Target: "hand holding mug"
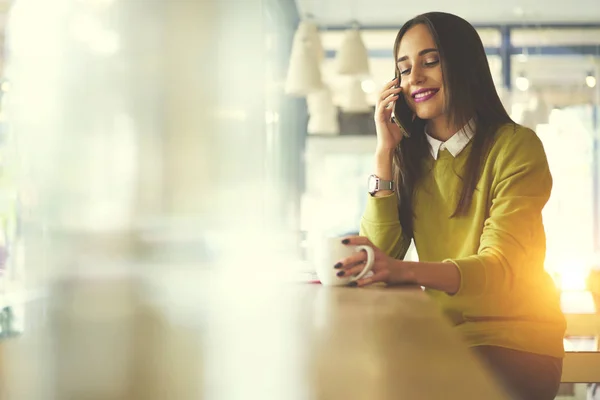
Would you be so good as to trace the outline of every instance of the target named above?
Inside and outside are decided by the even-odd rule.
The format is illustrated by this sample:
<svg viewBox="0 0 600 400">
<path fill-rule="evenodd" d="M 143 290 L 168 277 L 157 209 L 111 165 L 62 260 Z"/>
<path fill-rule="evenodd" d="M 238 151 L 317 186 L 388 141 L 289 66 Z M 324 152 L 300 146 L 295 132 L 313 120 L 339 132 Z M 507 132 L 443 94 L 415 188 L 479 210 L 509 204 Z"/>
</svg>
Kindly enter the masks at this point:
<svg viewBox="0 0 600 400">
<path fill-rule="evenodd" d="M 341 241 L 343 245 L 351 247 L 358 246 L 368 246 L 373 251 L 373 261 L 370 270 L 374 273 L 369 276 L 363 276 L 350 283 L 351 286 L 363 286 L 379 282 L 392 283 L 414 283 L 413 271 L 405 267 L 403 262 L 387 255 L 387 254 L 372 244 L 368 238 L 360 236 L 353 236 L 345 238 Z M 338 276 L 352 276 L 361 272 L 366 262 L 370 261 L 367 253 L 361 251 L 339 260 L 334 266 L 334 269 L 338 270 Z"/>
<path fill-rule="evenodd" d="M 354 246 L 344 244 L 342 239 L 338 237 L 321 240 L 317 250 L 316 271 L 319 279 L 322 284 L 328 286 L 344 286 L 352 283 L 366 276 L 370 271 L 375 260 L 375 254 L 373 248 L 368 245 L 358 245 Z M 333 267 L 341 260 L 354 257 L 360 255 L 362 262 L 350 273 L 343 272 Z"/>
</svg>

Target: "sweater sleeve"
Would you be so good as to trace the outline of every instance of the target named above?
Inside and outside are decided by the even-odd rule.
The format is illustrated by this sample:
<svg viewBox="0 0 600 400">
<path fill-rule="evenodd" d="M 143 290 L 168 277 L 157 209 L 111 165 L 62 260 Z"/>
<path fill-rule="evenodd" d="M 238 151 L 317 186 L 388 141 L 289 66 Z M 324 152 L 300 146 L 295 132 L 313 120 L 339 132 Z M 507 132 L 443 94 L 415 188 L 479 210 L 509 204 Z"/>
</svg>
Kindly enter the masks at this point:
<svg viewBox="0 0 600 400">
<path fill-rule="evenodd" d="M 477 254 L 460 259 L 448 260 L 457 266 L 461 275 L 461 284 L 456 296 L 490 294 L 510 291 L 516 279 L 521 279 L 531 276 L 535 269 L 543 268 L 545 253 L 545 236 L 542 219 L 542 211 L 550 196 L 552 185 L 552 179 L 543 145 L 535 133 L 529 129 L 521 128 L 516 132 L 510 134 L 499 151 L 494 169 L 496 175 L 491 190 L 491 205 L 488 217 L 485 221 Z"/>
<path fill-rule="evenodd" d="M 404 237 L 399 219 L 396 194 L 391 195 L 379 197 L 368 196 L 366 207 L 365 211 L 361 220 L 360 229 L 360 235 L 366 237 L 377 247 L 393 258 L 399 259 L 403 259 L 410 245 L 410 238 Z"/>
</svg>

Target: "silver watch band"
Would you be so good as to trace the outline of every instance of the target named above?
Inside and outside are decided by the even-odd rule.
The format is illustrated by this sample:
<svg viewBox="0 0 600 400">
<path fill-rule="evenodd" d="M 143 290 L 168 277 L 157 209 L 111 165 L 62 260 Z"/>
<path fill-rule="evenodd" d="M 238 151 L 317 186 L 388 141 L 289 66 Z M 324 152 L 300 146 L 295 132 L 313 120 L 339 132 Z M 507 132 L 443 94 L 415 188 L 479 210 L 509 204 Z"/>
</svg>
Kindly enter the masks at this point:
<svg viewBox="0 0 600 400">
<path fill-rule="evenodd" d="M 378 191 L 385 190 L 393 190 L 393 181 L 381 180 L 380 178 L 378 181 L 378 185 L 377 189 Z"/>
</svg>

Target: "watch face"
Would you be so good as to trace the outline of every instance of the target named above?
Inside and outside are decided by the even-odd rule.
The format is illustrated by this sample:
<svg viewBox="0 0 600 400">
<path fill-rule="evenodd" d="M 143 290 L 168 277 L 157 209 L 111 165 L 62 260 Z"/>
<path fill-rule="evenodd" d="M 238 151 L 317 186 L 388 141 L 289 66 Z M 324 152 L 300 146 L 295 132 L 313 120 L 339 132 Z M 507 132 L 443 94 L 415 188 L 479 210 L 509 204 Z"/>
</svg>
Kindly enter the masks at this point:
<svg viewBox="0 0 600 400">
<path fill-rule="evenodd" d="M 368 192 L 370 193 L 374 193 L 377 189 L 377 179 L 375 176 L 371 175 L 368 180 Z"/>
</svg>

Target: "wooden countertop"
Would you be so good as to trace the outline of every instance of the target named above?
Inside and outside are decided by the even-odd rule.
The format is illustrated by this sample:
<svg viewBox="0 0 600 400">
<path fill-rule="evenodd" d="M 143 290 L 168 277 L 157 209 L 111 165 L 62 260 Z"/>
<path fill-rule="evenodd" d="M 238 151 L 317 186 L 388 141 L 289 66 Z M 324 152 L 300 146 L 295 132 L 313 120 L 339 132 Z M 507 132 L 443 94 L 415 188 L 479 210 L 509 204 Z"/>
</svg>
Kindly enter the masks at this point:
<svg viewBox="0 0 600 400">
<path fill-rule="evenodd" d="M 72 285 L 50 292 L 50 299 L 58 299 L 49 310 L 48 318 L 55 321 L 42 336 L 51 338 L 53 359 L 45 359 L 45 365 L 52 366 L 61 384 L 47 387 L 59 387 L 58 398 L 80 398 L 85 393 L 113 393 L 112 399 L 194 399 L 329 400 L 366 399 L 373 400 L 506 399 L 425 293 L 417 289 L 375 287 L 367 288 L 326 287 L 304 283 L 243 283 L 226 280 L 189 280 L 187 288 L 171 284 L 160 287 L 133 284 L 120 285 L 112 280 L 103 285 L 96 279 L 89 285 Z M 25 366 L 30 362 L 39 364 L 40 350 L 26 350 L 45 342 L 26 336 L 15 341 L 12 362 Z M 9 381 L 36 382 L 49 376 L 38 370 L 39 376 L 14 377 Z M 34 389 L 30 384 L 12 391 L 20 398 Z M 22 368 L 24 374 L 31 374 L 30 368 Z"/>
<path fill-rule="evenodd" d="M 342 400 L 351 399 L 379 400 L 398 399 L 445 399 L 506 399 L 504 395 L 472 355 L 457 333 L 446 321 L 437 307 L 423 291 L 416 289 L 375 286 L 367 288 L 327 287 L 317 284 L 291 284 L 272 289 L 250 285 L 248 290 L 262 293 L 253 297 L 235 296 L 238 290 L 231 289 L 231 298 L 223 287 L 214 289 L 218 293 L 212 303 L 220 311 L 206 322 L 206 326 L 216 340 L 204 342 L 227 373 L 213 376 L 211 387 L 220 387 L 213 398 L 244 398 L 243 393 L 248 393 L 247 398 Z"/>
<path fill-rule="evenodd" d="M 417 289 L 401 289 L 374 287 L 366 289 L 324 287 L 318 284 L 290 289 L 288 301 L 295 302 L 296 314 L 289 317 L 290 323 L 302 332 L 296 340 L 293 352 L 304 357 L 307 374 L 303 383 L 298 383 L 307 387 L 308 398 L 321 399 L 498 399 L 504 398 L 455 332 L 447 323 L 426 294 Z"/>
</svg>

